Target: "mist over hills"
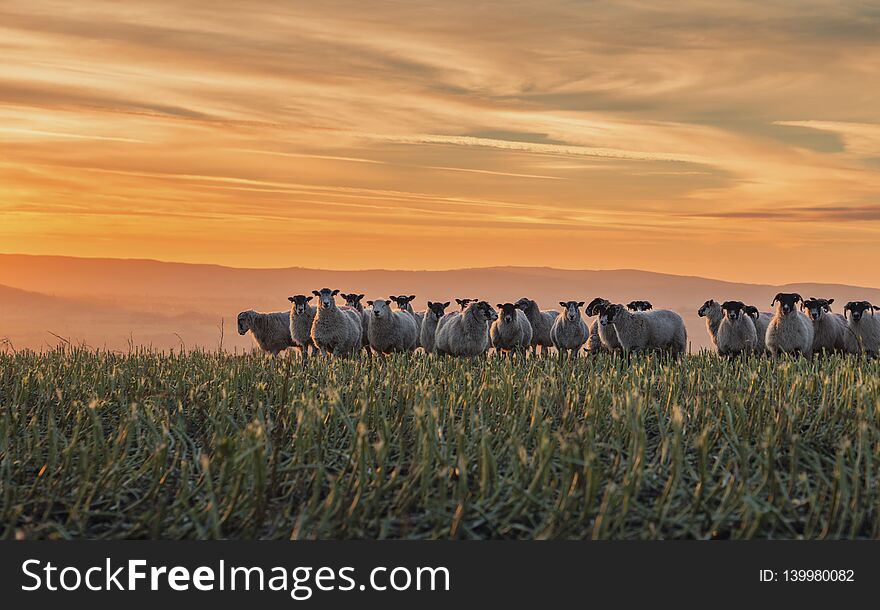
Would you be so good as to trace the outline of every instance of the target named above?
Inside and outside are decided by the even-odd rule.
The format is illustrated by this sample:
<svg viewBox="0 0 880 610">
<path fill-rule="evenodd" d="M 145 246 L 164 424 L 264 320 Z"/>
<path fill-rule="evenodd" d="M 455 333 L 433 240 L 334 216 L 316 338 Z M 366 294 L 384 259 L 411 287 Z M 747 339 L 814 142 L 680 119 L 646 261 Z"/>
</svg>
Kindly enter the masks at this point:
<svg viewBox="0 0 880 610">
<path fill-rule="evenodd" d="M 528 296 L 537 300 L 543 308 L 558 308 L 558 301 L 573 299 L 588 301 L 596 296 L 624 302 L 634 299 L 649 299 L 656 307 L 673 309 L 684 317 L 693 351 L 708 345 L 704 324 L 695 312 L 706 299 L 740 299 L 767 311 L 776 292 L 798 292 L 805 296 L 835 297 L 838 312 L 847 300 L 867 299 L 880 304 L 880 290 L 839 284 L 799 283 L 780 285 L 737 283 L 699 277 L 681 276 L 634 270 L 565 270 L 549 268 L 498 267 L 432 271 L 397 271 L 389 270 L 333 271 L 300 268 L 248 269 L 143 260 L 104 259 L 0 254 L 0 339 L 7 338 L 18 349 L 26 347 L 38 349 L 53 346 L 60 341 L 53 333 L 74 342 L 112 349 L 127 349 L 130 344 L 147 345 L 162 349 L 185 347 L 217 348 L 221 337 L 221 319 L 224 327 L 223 346 L 228 349 L 249 350 L 252 346 L 250 338 L 237 336 L 234 320 L 240 310 L 280 311 L 288 308 L 287 296 L 327 287 L 367 294 L 367 298 L 386 298 L 391 294 L 417 294 L 416 308 L 423 309 L 427 300 L 452 300 L 457 297 L 478 297 L 497 303 Z"/>
</svg>

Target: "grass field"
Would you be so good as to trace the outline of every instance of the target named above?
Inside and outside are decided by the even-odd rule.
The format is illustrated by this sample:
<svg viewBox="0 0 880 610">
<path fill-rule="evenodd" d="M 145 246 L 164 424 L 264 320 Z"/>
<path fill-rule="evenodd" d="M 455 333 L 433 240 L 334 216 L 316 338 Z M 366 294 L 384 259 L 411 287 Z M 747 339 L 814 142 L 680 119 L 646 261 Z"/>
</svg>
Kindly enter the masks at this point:
<svg viewBox="0 0 880 610">
<path fill-rule="evenodd" d="M 712 356 L 694 356 L 673 364 L 649 357 L 628 363 L 608 357 L 561 363 L 556 359 L 466 361 L 410 355 L 379 361 L 311 361 L 306 367 L 281 359 L 211 353 L 118 355 L 71 349 L 42 353 L 25 352 L 0 354 L 0 501 L 3 538 L 752 538 L 843 538 L 880 536 L 880 368 L 876 362 L 834 357 L 821 362 L 757 359 L 725 363 Z"/>
</svg>

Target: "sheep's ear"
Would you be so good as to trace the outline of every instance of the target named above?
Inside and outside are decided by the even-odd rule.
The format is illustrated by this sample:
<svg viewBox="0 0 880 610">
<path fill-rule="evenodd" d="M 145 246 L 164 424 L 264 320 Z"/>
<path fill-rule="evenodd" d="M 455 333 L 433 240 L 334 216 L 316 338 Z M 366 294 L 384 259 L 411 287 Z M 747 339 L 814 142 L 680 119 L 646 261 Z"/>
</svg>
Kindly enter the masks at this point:
<svg viewBox="0 0 880 610">
<path fill-rule="evenodd" d="M 295 298 L 291 296 L 289 296 L 288 299 L 288 301 L 292 303 L 293 301 L 294 303 Z"/>
<path fill-rule="evenodd" d="M 413 300 L 416 298 L 416 295 L 409 295 L 408 300 L 412 301 Z"/>
<path fill-rule="evenodd" d="M 390 305 L 391 301 L 392 300 L 387 300 L 385 301 L 386 305 Z"/>
<path fill-rule="evenodd" d="M 371 306 L 372 308 L 373 303 L 373 302 L 374 301 L 371 300 L 367 301 L 368 306 Z"/>
<path fill-rule="evenodd" d="M 427 306 L 428 308 L 432 308 L 433 307 L 433 303 L 431 301 L 427 301 Z"/>
<path fill-rule="evenodd" d="M 332 295 L 335 296 L 339 293 L 339 290 L 337 289 L 332 291 Z"/>
<path fill-rule="evenodd" d="M 779 301 L 782 295 L 782 293 L 777 293 L 777 295 L 776 295 L 771 303 L 771 306 L 776 304 L 777 301 Z"/>
<path fill-rule="evenodd" d="M 449 303 L 448 301 L 443 304 L 444 309 L 450 305 L 450 301 Z"/>
<path fill-rule="evenodd" d="M 316 290 L 313 290 L 312 293 L 316 296 L 320 296 L 320 292 Z"/>
<path fill-rule="evenodd" d="M 306 302 L 310 302 L 313 298 L 314 297 L 310 296 L 306 299 Z"/>
<path fill-rule="evenodd" d="M 578 307 L 583 307 L 585 304 L 585 302 L 583 301 L 579 302 L 578 303 Z"/>
<path fill-rule="evenodd" d="M 801 301 L 799 302 L 803 302 L 802 296 L 796 293 L 794 294 L 795 300 L 796 302 Z"/>
<path fill-rule="evenodd" d="M 564 308 L 567 304 L 564 302 L 561 301 L 560 300 L 559 305 Z"/>
</svg>

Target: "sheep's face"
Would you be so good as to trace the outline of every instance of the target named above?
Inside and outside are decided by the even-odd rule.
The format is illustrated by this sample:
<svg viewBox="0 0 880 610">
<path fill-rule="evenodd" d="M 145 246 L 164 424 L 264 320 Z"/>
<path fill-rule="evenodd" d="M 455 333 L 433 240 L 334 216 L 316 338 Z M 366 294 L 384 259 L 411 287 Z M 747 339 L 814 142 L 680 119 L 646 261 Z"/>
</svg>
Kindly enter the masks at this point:
<svg viewBox="0 0 880 610">
<path fill-rule="evenodd" d="M 834 299 L 810 298 L 802 302 L 802 307 L 808 314 L 812 320 L 818 320 L 825 314 L 831 311 L 830 305 L 833 303 Z"/>
<path fill-rule="evenodd" d="M 460 311 L 464 311 L 470 303 L 478 301 L 477 299 L 469 298 L 460 299 L 456 298 L 455 301 L 460 307 Z"/>
<path fill-rule="evenodd" d="M 510 303 L 506 303 L 502 304 L 497 304 L 497 308 L 502 311 L 500 315 L 502 320 L 506 323 L 510 323 L 516 320 L 517 308 L 516 304 Z"/>
<path fill-rule="evenodd" d="M 796 311 L 797 303 L 804 301 L 798 293 L 778 293 L 774 298 L 771 304 L 772 305 L 779 303 L 777 308 L 784 316 Z"/>
<path fill-rule="evenodd" d="M 516 301 L 515 304 L 517 308 L 525 312 L 529 311 L 533 305 L 536 305 L 536 303 L 530 299 L 523 297 Z"/>
<path fill-rule="evenodd" d="M 251 320 L 254 312 L 250 310 L 238 314 L 237 323 L 237 328 L 239 335 L 245 335 L 251 327 Z"/>
<path fill-rule="evenodd" d="M 587 306 L 584 313 L 588 316 L 600 315 L 604 310 L 610 303 L 608 300 L 601 298 L 594 298 Z"/>
<path fill-rule="evenodd" d="M 844 308 L 844 314 L 846 315 L 848 311 L 853 321 L 859 321 L 866 311 L 870 311 L 873 316 L 874 312 L 874 308 L 870 302 L 866 301 L 851 301 L 846 304 Z"/>
<path fill-rule="evenodd" d="M 748 305 L 743 308 L 743 313 L 756 320 L 758 319 L 759 313 L 757 307 Z"/>
<path fill-rule="evenodd" d="M 365 295 L 361 294 L 350 293 L 348 294 L 344 293 L 340 293 L 340 295 L 345 301 L 346 305 L 355 309 L 362 309 L 361 302 Z"/>
<path fill-rule="evenodd" d="M 632 311 L 647 311 L 653 308 L 652 304 L 648 301 L 644 300 L 638 300 L 629 302 L 626 307 Z"/>
<path fill-rule="evenodd" d="M 484 301 L 480 301 L 476 304 L 476 308 L 479 314 L 487 321 L 493 321 L 498 319 L 498 314 L 491 306 L 488 302 Z"/>
<path fill-rule="evenodd" d="M 401 295 L 399 296 L 389 296 L 389 299 L 395 302 L 399 310 L 404 311 L 409 311 L 413 308 L 408 304 L 415 299 L 417 295 Z"/>
<path fill-rule="evenodd" d="M 390 306 L 392 300 L 378 300 L 374 301 L 368 301 L 368 305 L 372 306 L 373 315 L 378 319 L 389 317 L 392 313 Z"/>
<path fill-rule="evenodd" d="M 584 306 L 584 302 L 570 301 L 563 302 L 561 300 L 558 304 L 564 309 L 566 317 L 569 321 L 573 322 L 580 318 L 580 313 L 579 308 Z"/>
<path fill-rule="evenodd" d="M 737 320 L 742 316 L 745 305 L 742 301 L 726 301 L 721 306 L 724 316 L 731 320 Z"/>
<path fill-rule="evenodd" d="M 313 298 L 313 296 L 308 296 L 300 294 L 293 296 L 287 298 L 292 304 L 293 311 L 296 315 L 300 315 L 304 314 L 309 306 L 308 304 Z"/>
<path fill-rule="evenodd" d="M 438 319 L 444 316 L 445 310 L 450 304 L 450 302 L 441 303 L 428 301 L 427 305 L 428 307 L 428 312 L 434 316 Z"/>
<path fill-rule="evenodd" d="M 615 319 L 621 315 L 625 311 L 623 306 L 618 304 L 610 304 L 605 306 L 600 316 L 600 324 L 603 326 L 614 323 Z"/>
<path fill-rule="evenodd" d="M 708 315 L 711 309 L 715 307 L 717 303 L 713 299 L 709 299 L 700 307 L 697 313 L 700 317 L 704 317 Z"/>
<path fill-rule="evenodd" d="M 319 291 L 313 291 L 313 295 L 319 297 L 319 301 L 321 309 L 329 309 L 335 307 L 335 297 L 339 292 L 339 290 L 332 290 L 328 288 L 324 288 Z"/>
</svg>

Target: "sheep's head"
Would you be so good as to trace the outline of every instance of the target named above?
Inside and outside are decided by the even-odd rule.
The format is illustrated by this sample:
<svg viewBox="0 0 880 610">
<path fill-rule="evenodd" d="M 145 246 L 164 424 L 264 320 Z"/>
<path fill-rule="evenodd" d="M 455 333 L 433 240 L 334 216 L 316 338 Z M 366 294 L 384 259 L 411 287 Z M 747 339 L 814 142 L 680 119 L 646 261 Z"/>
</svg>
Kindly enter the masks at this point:
<svg viewBox="0 0 880 610">
<path fill-rule="evenodd" d="M 378 300 L 374 301 L 367 301 L 368 305 L 372 307 L 373 314 L 378 320 L 389 316 L 392 312 L 390 305 L 392 301 L 390 300 Z"/>
<path fill-rule="evenodd" d="M 508 323 L 512 322 L 516 319 L 517 315 L 517 308 L 516 304 L 507 302 L 509 303 L 497 304 L 496 306 L 501 312 L 501 318 L 504 322 Z"/>
<path fill-rule="evenodd" d="M 308 309 L 308 304 L 314 297 L 300 294 L 293 296 L 287 298 L 292 303 L 292 307 L 295 314 L 300 315 L 304 313 Z"/>
<path fill-rule="evenodd" d="M 340 293 L 340 296 L 344 299 L 347 306 L 357 309 L 361 309 L 361 300 L 364 298 L 365 294 L 347 293 Z"/>
<path fill-rule="evenodd" d="M 774 298 L 771 305 L 774 305 L 778 303 L 777 310 L 781 312 L 783 315 L 787 315 L 796 310 L 798 302 L 803 302 L 802 297 L 796 293 L 778 293 Z"/>
<path fill-rule="evenodd" d="M 759 312 L 757 306 L 746 305 L 743 309 L 743 313 L 744 313 L 755 320 L 759 319 Z"/>
<path fill-rule="evenodd" d="M 239 312 L 237 320 L 237 328 L 239 335 L 245 335 L 252 327 L 252 320 L 256 312 L 253 310 Z"/>
<path fill-rule="evenodd" d="M 610 303 L 608 300 L 601 298 L 594 298 L 587 306 L 585 309 L 585 314 L 588 316 L 600 315 L 604 310 Z"/>
<path fill-rule="evenodd" d="M 700 307 L 697 313 L 700 317 L 704 317 L 708 315 L 711 310 L 718 307 L 718 303 L 713 299 L 709 299 Z"/>
<path fill-rule="evenodd" d="M 428 311 L 434 315 L 438 319 L 444 316 L 445 310 L 450 304 L 450 302 L 441 303 L 428 301 L 427 305 Z"/>
<path fill-rule="evenodd" d="M 873 316 L 876 308 L 868 301 L 849 301 L 844 307 L 844 314 L 846 317 L 848 312 L 853 321 L 859 321 L 866 311 L 870 311 Z"/>
<path fill-rule="evenodd" d="M 743 313 L 745 305 L 742 301 L 726 301 L 721 306 L 724 316 L 732 320 L 737 320 Z"/>
<path fill-rule="evenodd" d="M 647 311 L 653 308 L 652 304 L 648 301 L 644 300 L 635 300 L 627 303 L 627 308 L 633 311 Z"/>
<path fill-rule="evenodd" d="M 412 307 L 408 304 L 416 298 L 416 295 L 407 295 L 393 296 L 393 295 L 388 298 L 395 302 L 399 310 L 404 311 L 411 311 Z"/>
<path fill-rule="evenodd" d="M 339 292 L 339 290 L 332 290 L 328 288 L 322 288 L 320 291 L 314 290 L 312 295 L 319 297 L 320 307 L 324 309 L 329 309 L 335 307 L 335 297 Z"/>
<path fill-rule="evenodd" d="M 623 305 L 617 304 L 607 304 L 600 315 L 600 324 L 603 326 L 614 323 L 615 319 L 623 314 L 626 310 Z"/>
<path fill-rule="evenodd" d="M 470 305 L 469 308 L 472 307 L 476 310 L 477 315 L 482 317 L 484 320 L 489 321 L 498 320 L 498 313 L 493 309 L 489 303 L 485 301 L 480 301 Z"/>
<path fill-rule="evenodd" d="M 527 313 L 533 308 L 537 308 L 537 303 L 533 300 L 526 297 L 522 297 L 514 303 L 517 308 Z"/>
<path fill-rule="evenodd" d="M 580 318 L 580 313 L 579 308 L 584 306 L 584 302 L 572 301 L 560 301 L 559 304 L 564 310 L 567 319 L 572 322 Z"/>
<path fill-rule="evenodd" d="M 825 314 L 831 311 L 831 305 L 834 301 L 834 299 L 825 299 L 812 297 L 802 302 L 802 309 L 808 313 L 812 320 L 818 320 Z"/>
<path fill-rule="evenodd" d="M 460 307 L 460 311 L 463 311 L 470 303 L 479 301 L 478 299 L 470 298 L 466 298 L 460 299 L 456 298 L 455 301 Z"/>
</svg>

